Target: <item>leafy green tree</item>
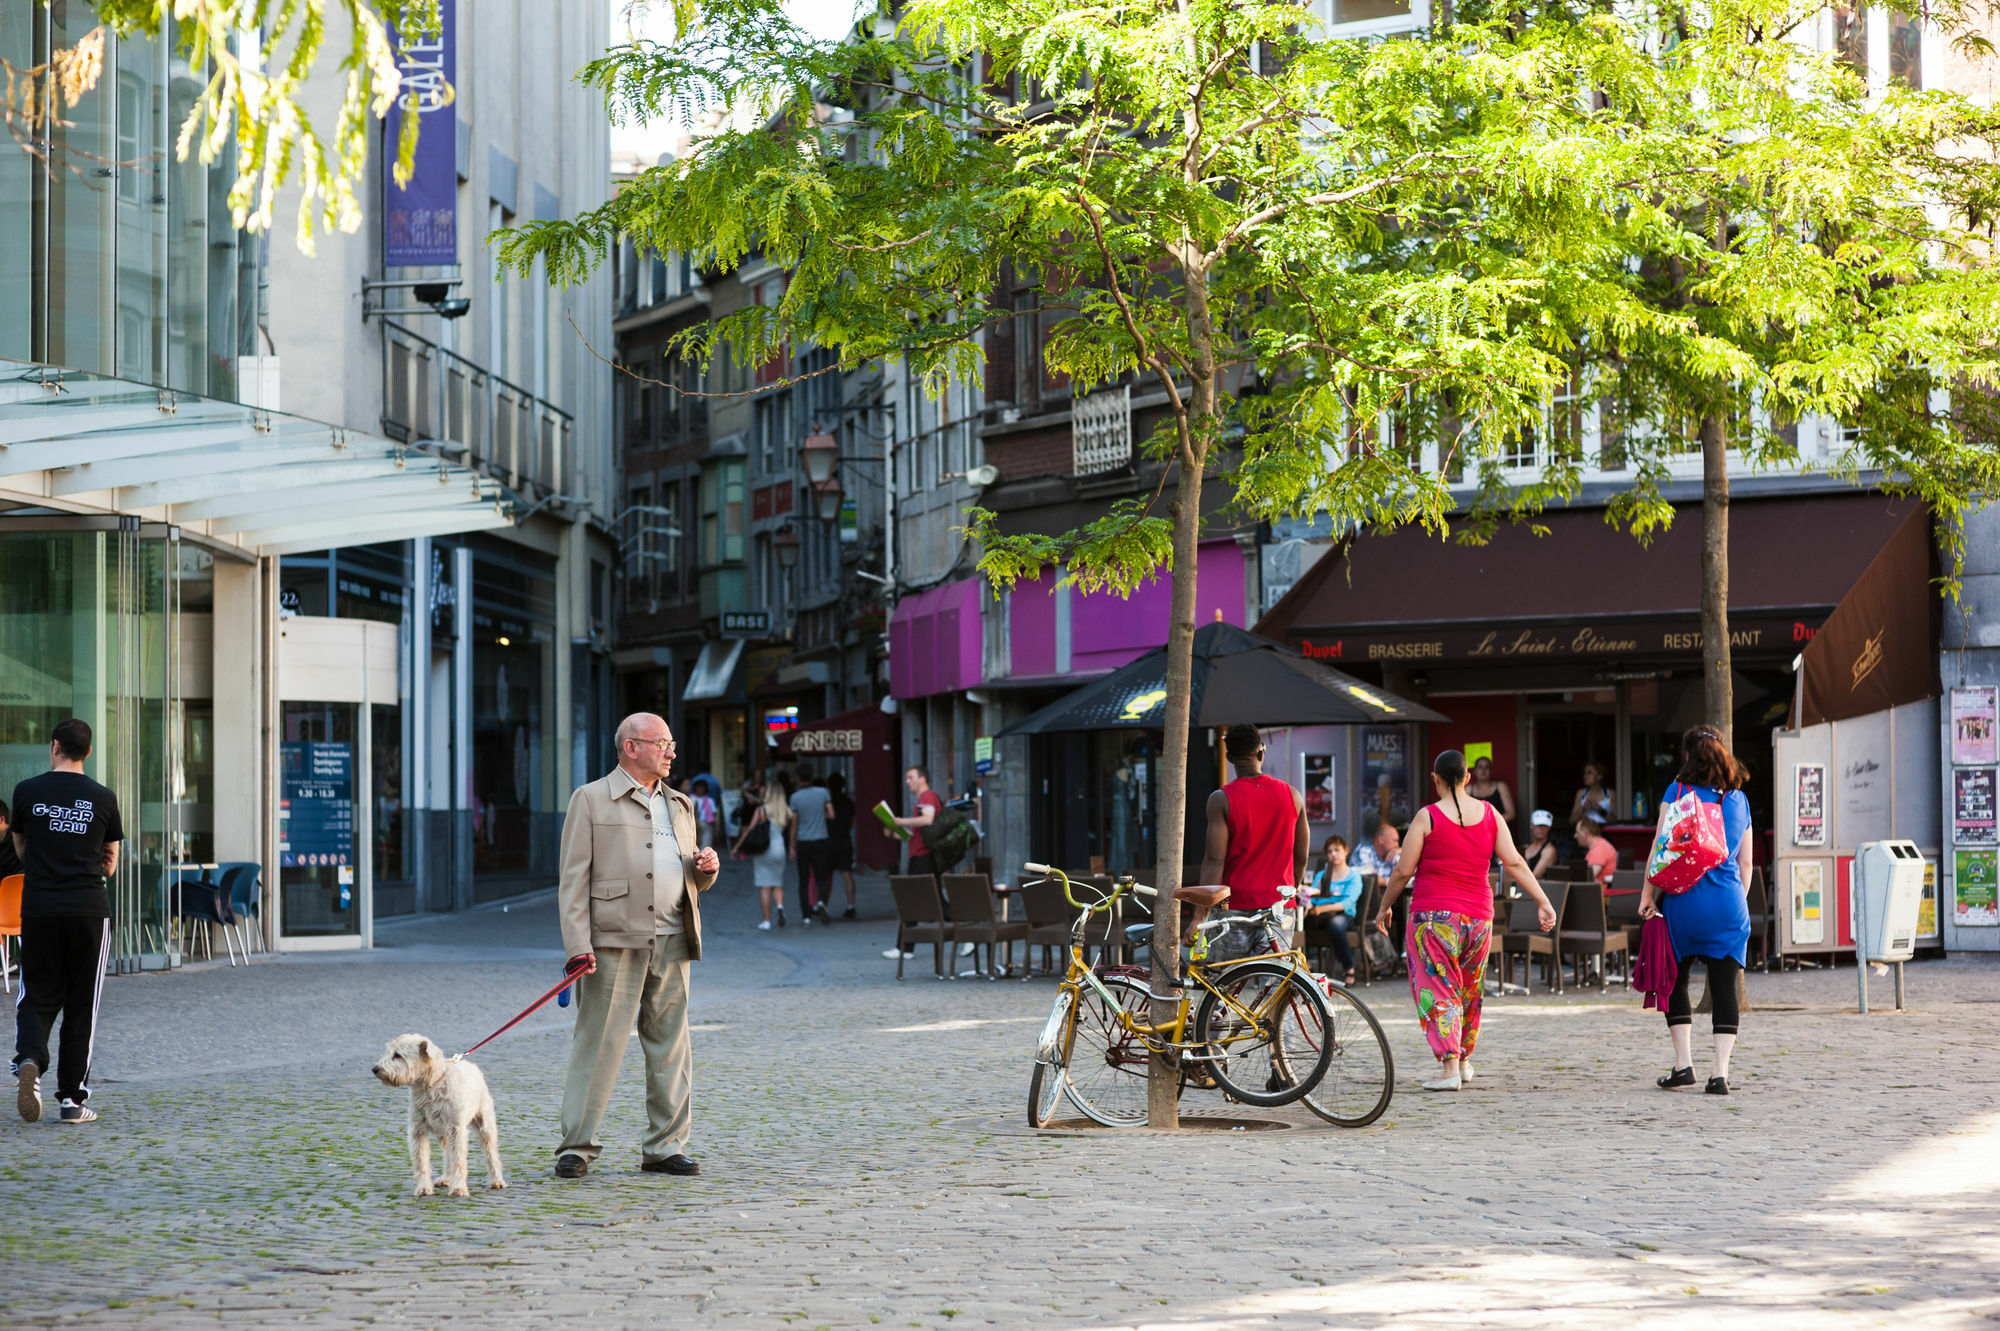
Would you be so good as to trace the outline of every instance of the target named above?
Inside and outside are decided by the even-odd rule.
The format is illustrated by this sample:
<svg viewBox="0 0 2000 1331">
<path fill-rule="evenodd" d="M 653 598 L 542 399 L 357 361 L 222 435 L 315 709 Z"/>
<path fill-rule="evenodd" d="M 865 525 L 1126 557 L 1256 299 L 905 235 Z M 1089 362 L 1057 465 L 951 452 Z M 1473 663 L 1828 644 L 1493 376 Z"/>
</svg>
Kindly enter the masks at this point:
<svg viewBox="0 0 2000 1331">
<path fill-rule="evenodd" d="M 169 37 L 188 54 L 190 68 L 207 72 L 207 83 L 177 132 L 175 157 L 214 163 L 234 141 L 236 177 L 227 197 L 235 227 L 260 232 L 271 226 L 277 192 L 290 181 L 298 182 L 297 244 L 311 254 L 314 230 L 353 232 L 363 218 L 356 192 L 369 152 L 369 121 L 386 115 L 401 86 L 390 33 L 411 41 L 437 28 L 439 0 L 127 0 L 91 0 L 103 24 L 35 66 L 19 68 L 1 59 L 7 90 L 0 117 L 22 151 L 40 159 L 49 170 L 81 169 L 81 164 L 50 158 L 46 143 L 68 109 L 96 87 L 103 68 L 105 32 Z M 350 42 L 341 62 L 346 86 L 332 129 L 316 125 L 299 98 L 326 51 L 330 14 Z M 419 116 L 405 116 L 394 169 L 399 181 L 407 181 L 413 160 Z"/>
<path fill-rule="evenodd" d="M 1965 221 L 1985 209 L 1994 114 L 1938 93 L 1865 98 L 1828 62 L 1775 36 L 1789 19 L 1774 0 L 1725 0 L 1695 29 L 1676 11 L 1460 14 L 1446 32 L 1390 42 L 1321 41 L 1297 5 L 1256 0 L 1151 0 L 1078 8 L 1035 0 L 917 0 L 838 44 L 809 40 L 768 0 L 726 0 L 674 44 L 622 48 L 584 71 L 620 114 L 646 116 L 730 107 L 759 111 L 580 218 L 523 226 L 502 248 L 518 272 L 543 259 L 554 282 L 581 281 L 620 238 L 726 269 L 755 251 L 793 275 L 781 305 L 748 308 L 680 335 L 682 353 L 757 364 L 786 346 L 817 343 L 852 365 L 897 356 L 933 384 L 978 371 L 984 329 L 1017 313 L 991 298 L 1005 273 L 1037 274 L 1043 307 L 1062 316 L 1045 358 L 1082 390 L 1129 375 L 1159 384 L 1169 409 L 1146 448 L 1167 463 L 1160 491 L 1073 532 L 1007 537 L 973 511 L 984 572 L 1002 587 L 1055 565 L 1074 586 L 1126 591 L 1165 570 L 1173 587 L 1156 883 L 1171 889 L 1183 865 L 1195 576 L 1203 484 L 1224 476 L 1240 512 L 1266 517 L 1322 511 L 1346 525 L 1417 523 L 1472 539 L 1578 492 L 1581 452 L 1559 445 L 1533 485 L 1505 484 L 1504 450 L 1549 425 L 1549 402 L 1585 392 L 1634 405 L 1619 442 L 1637 477 L 1612 513 L 1642 534 L 1672 517 L 1660 494 L 1675 421 L 1750 422 L 1830 408 L 1868 423 L 1889 386 L 1992 384 L 1994 286 Z M 1993 484 L 1993 460 L 1944 410 L 1862 430 L 1851 465 L 1892 462 L 1894 482 L 1943 500 Z M 1155 969 L 1176 967 L 1178 913 L 1164 901 L 1155 922 Z M 1174 1068 L 1154 1067 L 1151 1121 L 1174 1123 Z M 1748 464 L 1782 455 L 1782 429 L 1742 432 Z M 1464 476 L 1480 482 L 1465 506 L 1451 487 Z M 1415 443 L 1441 439 L 1435 468 Z"/>
</svg>

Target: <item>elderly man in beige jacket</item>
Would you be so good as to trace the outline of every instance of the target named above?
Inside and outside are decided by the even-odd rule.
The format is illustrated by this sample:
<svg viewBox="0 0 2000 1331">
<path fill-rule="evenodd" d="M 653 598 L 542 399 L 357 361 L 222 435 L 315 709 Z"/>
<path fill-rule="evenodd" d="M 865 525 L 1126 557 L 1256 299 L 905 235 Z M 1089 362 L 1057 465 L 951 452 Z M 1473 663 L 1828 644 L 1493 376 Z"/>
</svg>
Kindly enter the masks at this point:
<svg viewBox="0 0 2000 1331">
<path fill-rule="evenodd" d="M 700 1167 L 684 1153 L 690 1134 L 692 1061 L 687 1015 L 689 964 L 702 956 L 698 894 L 714 884 L 720 865 L 715 850 L 699 846 L 691 800 L 666 782 L 676 752 L 670 729 L 660 716 L 641 713 L 624 718 L 615 733 L 620 763 L 606 777 L 577 788 L 569 802 L 561 839 L 559 910 L 569 968 L 585 972 L 575 987 L 577 1014 L 563 1101 L 555 1174 L 561 1178 L 582 1178 L 603 1150 L 597 1135 L 630 1035 L 637 1028 L 645 1060 L 649 1130 L 642 1146 L 642 1170 L 675 1175 L 697 1175 Z"/>
</svg>

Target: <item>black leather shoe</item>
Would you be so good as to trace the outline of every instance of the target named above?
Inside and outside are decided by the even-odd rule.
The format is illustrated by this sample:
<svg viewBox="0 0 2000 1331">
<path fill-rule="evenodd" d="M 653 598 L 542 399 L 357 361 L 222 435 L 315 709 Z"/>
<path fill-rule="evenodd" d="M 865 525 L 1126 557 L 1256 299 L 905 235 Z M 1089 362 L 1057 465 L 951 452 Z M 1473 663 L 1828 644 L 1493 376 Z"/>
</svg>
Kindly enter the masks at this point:
<svg viewBox="0 0 2000 1331">
<path fill-rule="evenodd" d="M 1693 1085 L 1695 1080 L 1692 1066 L 1676 1069 L 1668 1075 L 1657 1078 L 1656 1083 L 1661 1089 L 1674 1089 Z"/>
<path fill-rule="evenodd" d="M 641 1171 L 681 1176 L 691 1176 L 701 1174 L 700 1164 L 683 1154 L 676 1154 L 662 1160 L 642 1162 Z"/>
<path fill-rule="evenodd" d="M 1725 1077 L 1715 1076 L 1708 1079 L 1705 1088 L 1705 1093 L 1712 1095 L 1730 1095 L 1730 1088 Z"/>
<path fill-rule="evenodd" d="M 556 1177 L 566 1179 L 583 1178 L 588 1172 L 588 1162 L 579 1154 L 567 1153 L 559 1156 L 554 1171 Z"/>
</svg>

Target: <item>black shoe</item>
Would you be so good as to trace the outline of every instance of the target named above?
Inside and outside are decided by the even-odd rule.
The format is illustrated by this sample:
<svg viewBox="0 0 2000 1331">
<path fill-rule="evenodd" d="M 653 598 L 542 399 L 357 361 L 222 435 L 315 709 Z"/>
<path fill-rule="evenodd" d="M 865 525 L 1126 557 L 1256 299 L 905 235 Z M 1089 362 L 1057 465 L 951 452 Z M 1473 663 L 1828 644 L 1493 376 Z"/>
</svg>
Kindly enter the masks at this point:
<svg viewBox="0 0 2000 1331">
<path fill-rule="evenodd" d="M 1655 1083 L 1662 1089 L 1674 1089 L 1693 1085 L 1695 1080 L 1692 1067 L 1675 1069 L 1671 1074 L 1657 1078 Z"/>
<path fill-rule="evenodd" d="M 61 1102 L 59 1113 L 59 1122 L 66 1124 L 83 1124 L 97 1121 L 99 1117 L 96 1112 L 84 1104 L 66 1099 Z"/>
<path fill-rule="evenodd" d="M 588 1162 L 581 1154 L 567 1153 L 559 1156 L 554 1171 L 556 1177 L 566 1179 L 583 1178 L 588 1172 Z"/>
<path fill-rule="evenodd" d="M 1708 1079 L 1705 1088 L 1705 1093 L 1712 1095 L 1730 1095 L 1730 1088 L 1725 1077 L 1719 1076 L 1714 1076 Z"/>
<path fill-rule="evenodd" d="M 856 908 L 852 906 L 846 908 L 841 917 L 844 920 L 853 920 L 857 918 Z"/>
<path fill-rule="evenodd" d="M 830 915 L 823 903 L 815 907 L 815 915 L 819 923 L 823 925 L 830 923 Z"/>
<path fill-rule="evenodd" d="M 702 1173 L 699 1164 L 685 1155 L 677 1153 L 662 1160 L 643 1162 L 640 1166 L 643 1172 L 683 1176 L 693 1176 Z"/>
</svg>

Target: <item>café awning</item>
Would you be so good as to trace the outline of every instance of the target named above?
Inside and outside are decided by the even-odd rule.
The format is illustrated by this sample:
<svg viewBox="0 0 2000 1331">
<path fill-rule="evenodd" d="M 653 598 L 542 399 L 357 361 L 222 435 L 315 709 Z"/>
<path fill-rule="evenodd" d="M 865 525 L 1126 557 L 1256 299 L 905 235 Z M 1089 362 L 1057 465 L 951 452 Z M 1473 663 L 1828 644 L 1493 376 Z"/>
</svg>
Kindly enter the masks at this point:
<svg viewBox="0 0 2000 1331">
<path fill-rule="evenodd" d="M 745 639 L 717 639 L 705 643 L 690 675 L 682 697 L 684 702 L 744 701 L 744 691 L 738 672 L 745 648 Z"/>
<path fill-rule="evenodd" d="M 1938 633 L 1941 598 L 1932 581 L 1938 574 L 1939 562 L 1928 510 L 1920 507 L 1910 513 L 1868 565 L 1803 652 L 1792 728 L 1864 715 L 1940 695 Z"/>
<path fill-rule="evenodd" d="M 501 483 L 414 446 L 304 418 L 101 376 L 0 360 L 0 502 L 147 514 L 257 557 L 510 526 L 515 521 L 512 497 Z"/>
<path fill-rule="evenodd" d="M 1300 644 L 1316 660 L 1409 662 L 1509 656 L 1540 660 L 1605 656 L 1694 655 L 1699 651 L 1701 508 L 1678 505 L 1674 523 L 1645 544 L 1607 523 L 1603 509 L 1557 509 L 1540 516 L 1545 536 L 1518 525 L 1502 525 L 1486 546 L 1468 546 L 1412 528 L 1357 535 L 1314 565 L 1255 627 L 1259 633 Z M 1730 530 L 1730 608 L 1733 630 L 1745 629 L 1739 648 L 1791 655 L 1840 600 L 1916 504 L 1857 490 L 1741 500 L 1732 504 Z"/>
</svg>

